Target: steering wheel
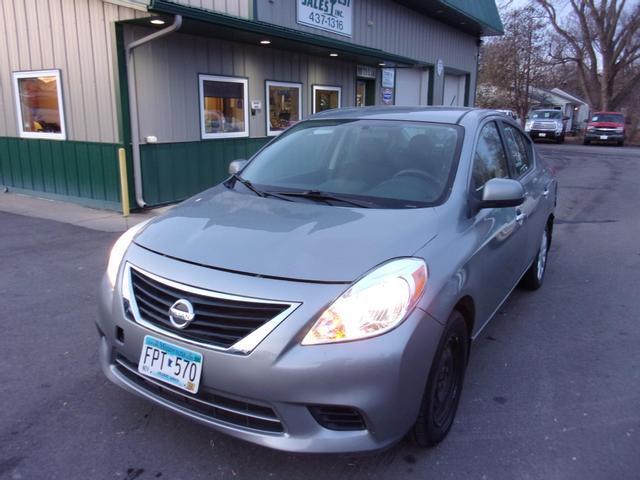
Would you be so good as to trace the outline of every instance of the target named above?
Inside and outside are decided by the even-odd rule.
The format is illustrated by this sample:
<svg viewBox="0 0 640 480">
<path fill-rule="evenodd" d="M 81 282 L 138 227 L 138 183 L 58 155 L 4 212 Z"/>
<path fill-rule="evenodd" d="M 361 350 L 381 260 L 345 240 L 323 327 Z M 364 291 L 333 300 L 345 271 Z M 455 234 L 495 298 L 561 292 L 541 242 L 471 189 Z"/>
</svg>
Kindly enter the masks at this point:
<svg viewBox="0 0 640 480">
<path fill-rule="evenodd" d="M 410 176 L 419 177 L 430 182 L 435 184 L 440 185 L 440 181 L 436 178 L 426 172 L 422 170 L 416 169 L 404 169 L 395 174 L 393 177 L 394 178 L 402 176 Z"/>
</svg>

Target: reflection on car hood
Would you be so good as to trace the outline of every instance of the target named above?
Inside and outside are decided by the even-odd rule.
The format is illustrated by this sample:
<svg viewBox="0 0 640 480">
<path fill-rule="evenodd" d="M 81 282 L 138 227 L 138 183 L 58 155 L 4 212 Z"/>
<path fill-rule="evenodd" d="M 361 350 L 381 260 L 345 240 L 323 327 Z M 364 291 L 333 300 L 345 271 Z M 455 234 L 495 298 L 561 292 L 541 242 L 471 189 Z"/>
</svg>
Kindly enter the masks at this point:
<svg viewBox="0 0 640 480">
<path fill-rule="evenodd" d="M 330 206 L 302 201 L 291 202 L 236 192 L 220 185 L 187 201 L 151 222 L 135 240 L 138 245 L 168 256 L 212 267 L 253 274 L 301 280 L 331 282 L 351 282 L 373 267 L 391 258 L 411 255 L 437 234 L 437 218 L 434 209 L 366 209 Z"/>
</svg>

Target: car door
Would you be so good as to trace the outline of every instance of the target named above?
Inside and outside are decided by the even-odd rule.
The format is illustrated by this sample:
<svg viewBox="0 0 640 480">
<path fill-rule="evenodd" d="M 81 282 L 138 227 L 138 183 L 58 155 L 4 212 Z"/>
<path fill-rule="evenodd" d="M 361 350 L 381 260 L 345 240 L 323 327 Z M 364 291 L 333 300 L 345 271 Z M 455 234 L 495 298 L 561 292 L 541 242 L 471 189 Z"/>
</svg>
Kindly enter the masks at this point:
<svg viewBox="0 0 640 480">
<path fill-rule="evenodd" d="M 516 218 L 519 226 L 515 233 L 516 241 L 520 246 L 521 256 L 513 261 L 518 262 L 520 274 L 524 273 L 537 253 L 541 237 L 546 221 L 545 213 L 542 202 L 549 195 L 548 188 L 545 194 L 545 185 L 542 184 L 540 170 L 536 164 L 531 143 L 517 127 L 506 122 L 500 122 L 501 124 L 512 177 L 520 181 L 525 191 L 525 200 L 520 206 L 516 207 Z"/>
<path fill-rule="evenodd" d="M 519 226 L 515 207 L 481 209 L 473 214 L 472 234 L 476 243 L 476 249 L 468 264 L 473 288 L 480 292 L 476 297 L 476 310 L 480 321 L 476 326 L 476 333 L 493 314 L 510 292 L 519 278 L 520 261 L 513 263 L 522 256 L 522 239 L 516 235 Z M 511 173 L 508 164 L 508 159 L 497 122 L 489 121 L 481 127 L 474 153 L 469 192 L 472 203 L 481 199 L 484 185 L 493 178 L 511 178 Z"/>
</svg>

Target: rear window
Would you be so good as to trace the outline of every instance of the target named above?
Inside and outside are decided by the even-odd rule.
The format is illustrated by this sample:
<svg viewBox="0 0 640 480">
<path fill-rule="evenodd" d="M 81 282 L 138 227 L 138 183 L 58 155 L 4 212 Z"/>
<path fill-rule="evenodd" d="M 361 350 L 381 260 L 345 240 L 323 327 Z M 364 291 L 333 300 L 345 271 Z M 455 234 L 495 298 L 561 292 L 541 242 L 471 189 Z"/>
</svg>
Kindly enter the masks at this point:
<svg viewBox="0 0 640 480">
<path fill-rule="evenodd" d="M 596 114 L 591 118 L 591 122 L 599 122 L 620 123 L 624 123 L 624 119 L 623 115 L 619 114 L 611 114 L 605 113 L 603 114 Z"/>
</svg>

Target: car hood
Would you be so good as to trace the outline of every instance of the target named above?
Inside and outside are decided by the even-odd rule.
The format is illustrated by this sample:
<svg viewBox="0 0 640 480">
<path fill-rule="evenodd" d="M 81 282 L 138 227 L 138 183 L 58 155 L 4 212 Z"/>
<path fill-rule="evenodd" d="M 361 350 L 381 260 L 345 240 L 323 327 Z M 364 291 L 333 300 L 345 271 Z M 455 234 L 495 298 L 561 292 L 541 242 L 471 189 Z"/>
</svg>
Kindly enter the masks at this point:
<svg viewBox="0 0 640 480">
<path fill-rule="evenodd" d="M 303 200 L 292 202 L 237 192 L 220 185 L 185 202 L 149 223 L 135 239 L 135 243 L 152 251 L 178 259 L 216 268 L 264 276 L 311 281 L 334 282 L 351 282 L 375 266 L 391 258 L 411 255 L 437 235 L 437 217 L 434 209 L 368 209 L 339 207 L 307 202 Z"/>
</svg>

